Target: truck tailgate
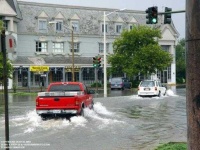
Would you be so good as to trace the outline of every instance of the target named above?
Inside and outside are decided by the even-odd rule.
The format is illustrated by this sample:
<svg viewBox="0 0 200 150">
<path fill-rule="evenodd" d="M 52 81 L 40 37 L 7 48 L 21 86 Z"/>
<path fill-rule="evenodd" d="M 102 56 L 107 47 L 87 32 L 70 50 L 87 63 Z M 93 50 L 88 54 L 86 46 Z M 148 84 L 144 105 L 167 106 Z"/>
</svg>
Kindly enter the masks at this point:
<svg viewBox="0 0 200 150">
<path fill-rule="evenodd" d="M 54 97 L 50 96 L 52 97 L 48 97 L 44 96 L 46 97 L 38 97 L 37 102 L 37 108 L 41 108 L 45 109 L 44 108 L 48 109 L 59 108 L 57 109 L 62 108 L 74 108 L 75 106 L 76 100 L 75 102 L 76 98 L 77 97 L 71 96 L 61 96 L 57 97 L 57 96 Z"/>
<path fill-rule="evenodd" d="M 80 92 L 39 92 L 38 95 L 36 102 L 36 109 L 64 109 L 77 108 L 78 106 L 76 104 L 78 99 L 77 98 L 78 95 L 82 95 L 84 93 Z"/>
</svg>

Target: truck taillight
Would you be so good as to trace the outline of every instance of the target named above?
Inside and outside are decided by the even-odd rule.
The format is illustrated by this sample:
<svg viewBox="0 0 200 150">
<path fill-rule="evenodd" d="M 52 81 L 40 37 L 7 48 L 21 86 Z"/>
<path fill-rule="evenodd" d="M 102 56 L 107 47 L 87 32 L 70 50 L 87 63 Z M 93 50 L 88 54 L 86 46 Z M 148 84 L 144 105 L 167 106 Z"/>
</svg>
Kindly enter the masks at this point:
<svg viewBox="0 0 200 150">
<path fill-rule="evenodd" d="M 79 105 L 79 99 L 77 98 L 75 98 L 75 105 Z"/>
<path fill-rule="evenodd" d="M 157 91 L 157 87 L 155 87 L 155 91 Z"/>
<path fill-rule="evenodd" d="M 36 106 L 40 105 L 39 104 L 39 98 L 37 98 L 36 101 Z"/>
</svg>

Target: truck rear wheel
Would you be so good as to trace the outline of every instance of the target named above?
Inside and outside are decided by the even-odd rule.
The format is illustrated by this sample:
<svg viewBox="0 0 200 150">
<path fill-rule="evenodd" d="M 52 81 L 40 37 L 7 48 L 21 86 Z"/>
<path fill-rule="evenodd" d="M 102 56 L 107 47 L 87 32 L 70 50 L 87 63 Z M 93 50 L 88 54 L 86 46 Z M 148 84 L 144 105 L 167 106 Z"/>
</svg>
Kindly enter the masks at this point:
<svg viewBox="0 0 200 150">
<path fill-rule="evenodd" d="M 41 114 L 40 116 L 42 120 L 46 120 L 47 119 L 47 115 Z"/>
<path fill-rule="evenodd" d="M 82 107 L 79 115 L 84 117 L 84 111 Z"/>
</svg>

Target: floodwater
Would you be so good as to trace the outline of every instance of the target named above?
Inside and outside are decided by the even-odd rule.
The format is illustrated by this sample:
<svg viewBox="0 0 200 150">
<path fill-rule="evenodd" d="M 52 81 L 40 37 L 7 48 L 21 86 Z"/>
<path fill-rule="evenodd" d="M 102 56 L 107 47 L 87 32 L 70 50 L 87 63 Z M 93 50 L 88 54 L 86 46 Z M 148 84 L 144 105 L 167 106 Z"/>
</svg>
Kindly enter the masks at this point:
<svg viewBox="0 0 200 150">
<path fill-rule="evenodd" d="M 117 97 L 94 97 L 94 110 L 85 109 L 85 117 L 72 117 L 70 121 L 65 119 L 52 119 L 44 121 L 36 114 L 35 107 L 35 96 L 17 96 L 9 95 L 9 108 L 10 140 L 12 144 L 10 149 L 18 149 L 35 150 L 39 149 L 46 150 L 53 150 L 57 149 L 62 150 L 152 150 L 161 143 L 166 143 L 172 141 L 176 141 L 180 142 L 185 141 L 187 137 L 186 132 L 186 104 L 185 91 L 184 87 L 179 89 L 169 89 L 166 96 L 149 98 L 141 98 L 130 92 L 128 96 L 116 96 L 118 94 L 123 91 L 115 91 L 111 93 Z M 5 133 L 4 110 L 2 100 L 0 96 L 1 103 L 0 104 L 0 133 L 1 149 L 3 148 L 5 139 L 4 135 Z"/>
</svg>

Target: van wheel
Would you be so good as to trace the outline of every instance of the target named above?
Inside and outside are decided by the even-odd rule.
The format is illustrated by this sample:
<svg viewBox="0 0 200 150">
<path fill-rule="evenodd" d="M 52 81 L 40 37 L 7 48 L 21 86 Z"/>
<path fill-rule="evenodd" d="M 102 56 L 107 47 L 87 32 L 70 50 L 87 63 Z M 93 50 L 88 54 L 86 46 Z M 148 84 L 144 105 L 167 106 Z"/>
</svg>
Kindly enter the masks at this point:
<svg viewBox="0 0 200 150">
<path fill-rule="evenodd" d="M 161 96 L 161 92 L 159 90 L 158 97 L 160 97 Z"/>
<path fill-rule="evenodd" d="M 165 97 L 166 93 L 166 90 L 165 93 L 163 94 Z"/>
</svg>

